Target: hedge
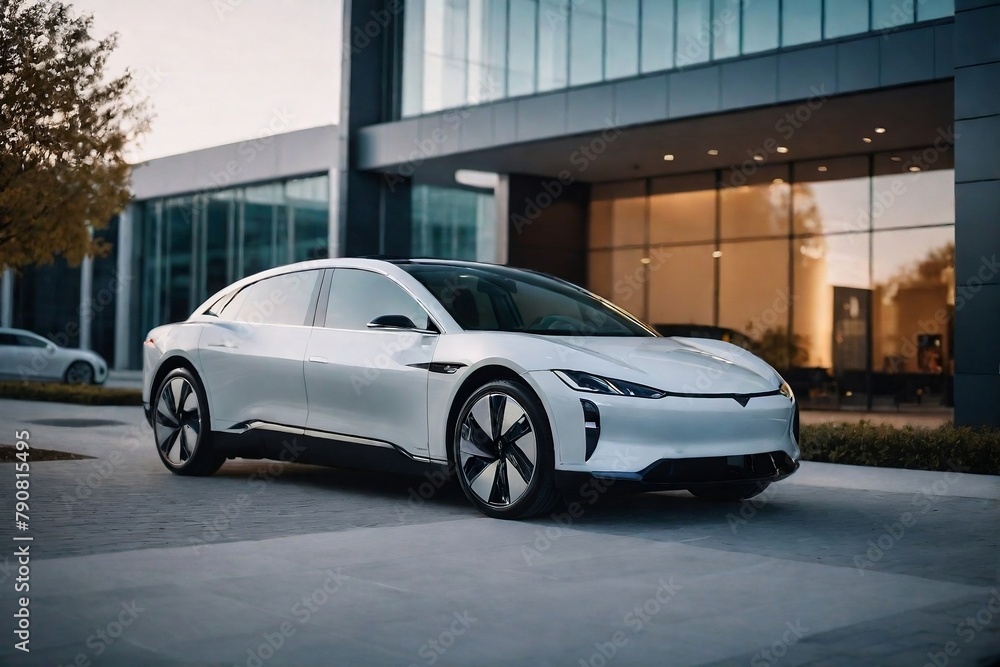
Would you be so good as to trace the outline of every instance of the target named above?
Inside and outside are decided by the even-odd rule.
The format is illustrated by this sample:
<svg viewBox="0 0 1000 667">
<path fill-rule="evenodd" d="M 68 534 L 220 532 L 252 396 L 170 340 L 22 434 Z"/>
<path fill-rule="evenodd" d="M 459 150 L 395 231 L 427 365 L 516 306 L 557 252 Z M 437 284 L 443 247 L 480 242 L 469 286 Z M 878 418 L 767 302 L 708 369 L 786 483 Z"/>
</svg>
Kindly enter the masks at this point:
<svg viewBox="0 0 1000 667">
<path fill-rule="evenodd" d="M 74 385 L 59 383 L 7 381 L 0 383 L 0 398 L 71 403 L 90 405 L 142 405 L 140 389 L 120 388 L 109 388 L 92 385 Z"/>
<path fill-rule="evenodd" d="M 1000 475 L 1000 429 L 957 427 L 950 423 L 934 428 L 908 426 L 900 428 L 889 425 L 862 421 L 857 423 L 827 423 L 801 426 L 800 447 L 804 460 L 856 465 L 940 471 L 955 470 L 981 474 Z"/>
</svg>

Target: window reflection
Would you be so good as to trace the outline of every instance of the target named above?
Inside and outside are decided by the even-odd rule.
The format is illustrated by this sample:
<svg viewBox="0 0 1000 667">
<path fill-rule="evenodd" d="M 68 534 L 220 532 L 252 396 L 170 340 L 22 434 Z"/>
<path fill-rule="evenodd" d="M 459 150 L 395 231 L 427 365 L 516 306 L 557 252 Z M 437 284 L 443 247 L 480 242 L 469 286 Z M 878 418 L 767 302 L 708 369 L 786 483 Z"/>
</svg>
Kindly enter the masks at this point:
<svg viewBox="0 0 1000 667">
<path fill-rule="evenodd" d="M 789 342 L 788 319 L 790 312 L 790 297 L 787 271 L 789 252 L 788 239 L 740 242 L 724 242 L 719 245 L 719 325 L 745 334 L 758 346 L 756 351 L 773 365 L 784 368 L 789 365 Z"/>
<path fill-rule="evenodd" d="M 869 29 L 869 0 L 828 0 L 824 3 L 825 31 L 825 39 L 833 38 L 865 32 Z"/>
<path fill-rule="evenodd" d="M 644 73 L 672 68 L 674 63 L 674 0 L 643 0 L 641 8 L 642 12 L 642 40 L 641 69 Z"/>
<path fill-rule="evenodd" d="M 653 195 L 650 200 L 650 243 L 655 244 L 713 240 L 715 235 L 715 215 L 716 191 L 712 189 L 687 192 L 670 193 Z"/>
<path fill-rule="evenodd" d="M 740 238 L 773 236 L 787 234 L 789 219 L 790 187 L 785 181 L 779 183 L 762 184 L 723 188 L 720 192 L 720 221 L 722 238 Z"/>
<path fill-rule="evenodd" d="M 796 0 L 792 2 L 784 2 L 782 8 L 782 46 L 790 46 L 818 41 L 822 38 L 822 0 Z"/>
<path fill-rule="evenodd" d="M 414 185 L 412 189 L 412 252 L 413 256 L 486 261 L 496 261 L 497 252 L 495 199 L 493 193 L 481 191 L 426 185 Z"/>
<path fill-rule="evenodd" d="M 570 17 L 570 85 L 579 85 L 596 82 L 603 79 L 602 54 L 604 49 L 603 36 L 603 0 L 579 0 L 572 3 L 572 9 Z"/>
<path fill-rule="evenodd" d="M 714 321 L 714 244 L 703 245 L 664 247 L 652 248 L 649 255 L 649 322 L 655 324 L 678 324 L 711 325 Z"/>
<path fill-rule="evenodd" d="M 713 36 L 713 47 L 712 54 L 714 59 L 729 58 L 740 54 L 741 5 L 745 4 L 740 0 L 713 0 L 713 18 L 710 29 Z"/>
<path fill-rule="evenodd" d="M 778 36 L 779 24 L 779 0 L 756 0 L 743 4 L 742 34 L 742 53 L 751 53 L 778 48 L 779 44 Z"/>
<path fill-rule="evenodd" d="M 914 22 L 914 2 L 899 2 L 899 0 L 871 0 L 871 25 L 873 30 L 881 30 Z"/>
<path fill-rule="evenodd" d="M 568 12 L 562 0 L 540 0 L 539 16 L 538 91 L 545 91 L 567 87 L 568 82 L 568 39 L 569 35 Z"/>
<path fill-rule="evenodd" d="M 708 61 L 711 54 L 711 0 L 677 0 L 676 18 L 677 26 L 677 44 L 676 63 L 679 67 Z"/>
<path fill-rule="evenodd" d="M 508 88 L 508 95 L 513 96 L 530 94 L 535 91 L 536 36 L 538 4 L 536 0 L 510 0 L 510 10 Z"/>
<path fill-rule="evenodd" d="M 872 217 L 874 228 L 886 228 L 953 223 L 955 212 L 954 187 L 954 171 L 949 169 L 925 172 L 879 175 L 873 178 L 873 198 Z"/>
<path fill-rule="evenodd" d="M 606 4 L 606 55 L 604 75 L 607 79 L 621 78 L 634 75 L 638 72 L 639 42 L 639 0 L 617 0 Z"/>
</svg>

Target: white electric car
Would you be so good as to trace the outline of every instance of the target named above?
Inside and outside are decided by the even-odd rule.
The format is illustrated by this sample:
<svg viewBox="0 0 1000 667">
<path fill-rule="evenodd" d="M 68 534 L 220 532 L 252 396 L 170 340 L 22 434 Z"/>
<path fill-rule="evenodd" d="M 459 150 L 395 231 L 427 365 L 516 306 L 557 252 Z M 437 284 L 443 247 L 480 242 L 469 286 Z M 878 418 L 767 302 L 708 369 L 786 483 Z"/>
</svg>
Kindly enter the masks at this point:
<svg viewBox="0 0 1000 667">
<path fill-rule="evenodd" d="M 569 283 L 535 272 L 482 263 L 430 260 L 329 259 L 284 266 L 245 278 L 207 300 L 187 321 L 153 328 L 144 344 L 143 398 L 162 462 L 176 474 L 210 475 L 229 457 L 270 458 L 327 465 L 421 473 L 438 468 L 454 472 L 471 503 L 488 516 L 519 519 L 552 509 L 561 493 L 601 479 L 642 490 L 687 489 L 699 497 L 734 500 L 750 497 L 798 469 L 798 410 L 791 389 L 768 364 L 739 347 L 716 340 L 665 337 L 607 301 Z"/>
<path fill-rule="evenodd" d="M 71 384 L 103 384 L 107 378 L 108 368 L 106 361 L 98 354 L 89 350 L 62 347 L 35 333 L 22 329 L 0 328 L 0 379 L 62 381 Z"/>
</svg>

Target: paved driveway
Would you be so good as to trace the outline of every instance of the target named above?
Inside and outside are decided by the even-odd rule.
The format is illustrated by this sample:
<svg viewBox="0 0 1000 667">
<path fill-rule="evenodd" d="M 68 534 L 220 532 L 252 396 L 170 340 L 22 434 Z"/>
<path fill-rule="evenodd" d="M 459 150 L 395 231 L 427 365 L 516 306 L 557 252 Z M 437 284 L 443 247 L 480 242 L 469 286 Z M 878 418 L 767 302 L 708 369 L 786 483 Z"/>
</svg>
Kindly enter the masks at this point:
<svg viewBox="0 0 1000 667">
<path fill-rule="evenodd" d="M 0 565 L 4 625 L 0 664 L 34 665 L 593 665 L 946 665 L 996 664 L 1000 648 L 1000 478 L 811 464 L 755 501 L 732 505 L 701 502 L 682 492 L 603 498 L 576 517 L 563 514 L 522 523 L 483 519 L 456 490 L 421 479 L 263 462 L 232 462 L 207 480 L 170 476 L 157 459 L 140 410 L 0 401 L 0 442 L 12 444 L 15 429 L 29 429 L 32 444 L 95 456 L 87 460 L 31 464 L 30 655 L 14 650 L 13 615 L 18 608 L 13 515 L 14 469 L 0 464 L 0 498 L 7 517 L 0 526 Z"/>
</svg>

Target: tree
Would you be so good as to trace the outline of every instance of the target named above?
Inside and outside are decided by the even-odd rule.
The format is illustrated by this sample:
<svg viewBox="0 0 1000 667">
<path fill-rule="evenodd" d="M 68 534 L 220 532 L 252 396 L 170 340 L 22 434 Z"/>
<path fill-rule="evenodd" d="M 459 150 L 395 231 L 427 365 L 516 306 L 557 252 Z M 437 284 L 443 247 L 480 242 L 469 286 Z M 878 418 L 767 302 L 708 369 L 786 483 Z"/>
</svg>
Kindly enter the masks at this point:
<svg viewBox="0 0 1000 667">
<path fill-rule="evenodd" d="M 108 245 L 92 238 L 91 229 L 102 229 L 129 201 L 130 168 L 124 158 L 124 149 L 148 127 L 146 100 L 137 99 L 131 72 L 105 81 L 105 65 L 117 42 L 117 33 L 99 41 L 92 36 L 92 16 L 76 16 L 69 4 L 47 0 L 0 0 L 0 266 L 19 268 L 29 264 L 50 262 L 57 255 L 63 255 L 73 265 L 85 256 L 106 254 Z"/>
</svg>

